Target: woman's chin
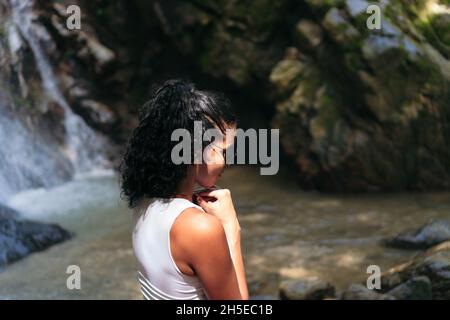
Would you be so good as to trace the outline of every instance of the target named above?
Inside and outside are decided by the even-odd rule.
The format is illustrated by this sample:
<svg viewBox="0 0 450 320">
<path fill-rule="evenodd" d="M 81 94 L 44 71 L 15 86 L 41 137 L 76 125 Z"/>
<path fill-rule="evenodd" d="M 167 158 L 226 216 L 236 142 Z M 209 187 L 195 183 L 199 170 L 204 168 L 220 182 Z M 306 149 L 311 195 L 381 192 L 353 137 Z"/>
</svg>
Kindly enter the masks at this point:
<svg viewBox="0 0 450 320">
<path fill-rule="evenodd" d="M 200 186 L 204 188 L 214 188 L 215 186 L 215 182 L 216 184 L 217 179 L 213 181 L 208 183 L 199 183 Z"/>
</svg>

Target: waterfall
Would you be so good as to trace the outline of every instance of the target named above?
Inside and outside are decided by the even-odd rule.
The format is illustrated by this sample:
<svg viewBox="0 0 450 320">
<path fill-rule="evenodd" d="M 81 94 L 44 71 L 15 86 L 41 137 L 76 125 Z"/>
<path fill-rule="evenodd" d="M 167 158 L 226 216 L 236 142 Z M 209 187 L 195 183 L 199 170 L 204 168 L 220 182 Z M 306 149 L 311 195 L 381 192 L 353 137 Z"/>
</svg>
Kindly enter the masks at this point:
<svg viewBox="0 0 450 320">
<path fill-rule="evenodd" d="M 45 89 L 50 98 L 64 109 L 64 126 L 66 130 L 67 155 L 72 161 L 75 167 L 77 173 L 103 167 L 109 165 L 103 156 L 104 149 L 107 144 L 106 140 L 87 125 L 82 118 L 73 112 L 59 87 L 58 82 L 40 40 L 40 36 L 46 35 L 50 37 L 44 28 L 33 21 L 34 15 L 32 7 L 32 2 L 28 1 L 15 0 L 11 0 L 13 21 L 19 29 L 22 35 L 28 43 L 34 55 L 37 66 L 39 72 Z"/>
<path fill-rule="evenodd" d="M 28 44 L 33 54 L 46 98 L 60 106 L 64 111 L 63 126 L 65 131 L 63 148 L 52 135 L 51 128 L 46 128 L 45 123 L 38 128 L 30 126 L 16 114 L 14 110 L 4 106 L 13 105 L 7 91 L 0 88 L 0 135 L 0 201 L 4 200 L 16 192 L 26 189 L 37 187 L 48 187 L 70 179 L 74 175 L 111 166 L 104 154 L 108 147 L 108 140 L 88 126 L 81 117 L 74 113 L 59 87 L 58 81 L 46 52 L 45 45 L 51 43 L 51 37 L 43 26 L 36 22 L 36 15 L 32 7 L 34 1 L 10 0 L 12 21 Z"/>
<path fill-rule="evenodd" d="M 17 114 L 17 111 L 12 109 L 12 102 L 10 97 L 4 88 L 0 86 L 0 202 L 5 200 L 15 193 L 22 190 L 38 187 L 48 187 L 59 184 L 69 179 L 74 174 L 74 169 L 70 160 L 61 152 L 60 147 L 45 122 L 41 124 L 31 124 Z"/>
</svg>

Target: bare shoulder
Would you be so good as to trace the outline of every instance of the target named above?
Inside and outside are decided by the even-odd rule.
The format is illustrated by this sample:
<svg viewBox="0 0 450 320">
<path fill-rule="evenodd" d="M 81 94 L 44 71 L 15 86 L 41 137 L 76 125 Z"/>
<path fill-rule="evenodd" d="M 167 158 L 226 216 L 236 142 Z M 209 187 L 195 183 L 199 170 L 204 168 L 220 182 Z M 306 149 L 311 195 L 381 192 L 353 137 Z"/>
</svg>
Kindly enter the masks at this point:
<svg viewBox="0 0 450 320">
<path fill-rule="evenodd" d="M 210 214 L 204 212 L 197 208 L 192 207 L 184 210 L 177 218 L 174 223 L 172 228 L 176 230 L 173 230 L 178 233 L 177 231 L 193 237 L 196 235 L 204 236 L 213 235 L 219 232 L 219 233 L 223 231 L 222 225 L 218 218 Z"/>
<path fill-rule="evenodd" d="M 176 219 L 172 227 L 172 236 L 177 243 L 185 249 L 193 248 L 194 249 L 198 249 L 198 245 L 204 246 L 206 242 L 220 242 L 226 239 L 225 232 L 221 223 L 217 217 L 206 213 L 197 208 L 192 207 L 184 210 Z"/>
</svg>

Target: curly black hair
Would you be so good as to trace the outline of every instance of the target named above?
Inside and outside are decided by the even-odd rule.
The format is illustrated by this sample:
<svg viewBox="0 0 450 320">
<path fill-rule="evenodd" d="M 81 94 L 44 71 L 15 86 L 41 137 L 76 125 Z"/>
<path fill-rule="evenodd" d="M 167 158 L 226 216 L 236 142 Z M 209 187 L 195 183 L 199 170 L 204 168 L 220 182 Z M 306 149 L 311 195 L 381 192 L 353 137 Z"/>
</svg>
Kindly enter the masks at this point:
<svg viewBox="0 0 450 320">
<path fill-rule="evenodd" d="M 165 82 L 154 90 L 150 98 L 141 109 L 138 116 L 139 124 L 133 131 L 120 166 L 122 196 L 126 198 L 129 208 L 135 208 L 143 197 L 154 198 L 171 198 L 177 193 L 180 183 L 187 175 L 188 164 L 174 164 L 171 158 L 171 151 L 178 142 L 170 140 L 173 130 L 181 128 L 186 129 L 193 134 L 194 128 L 194 121 L 202 121 L 203 130 L 216 127 L 225 133 L 227 125 L 236 124 L 236 117 L 228 98 L 217 92 L 197 90 L 192 82 L 178 79 L 173 79 Z"/>
</svg>

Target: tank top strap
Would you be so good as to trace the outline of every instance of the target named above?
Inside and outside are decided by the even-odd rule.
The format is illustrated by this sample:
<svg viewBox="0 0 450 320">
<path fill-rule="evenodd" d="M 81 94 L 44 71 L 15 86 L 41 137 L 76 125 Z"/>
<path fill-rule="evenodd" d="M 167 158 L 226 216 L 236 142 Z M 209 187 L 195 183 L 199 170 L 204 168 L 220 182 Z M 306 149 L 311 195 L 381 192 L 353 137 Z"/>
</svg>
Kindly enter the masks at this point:
<svg viewBox="0 0 450 320">
<path fill-rule="evenodd" d="M 173 198 L 171 201 L 167 211 L 164 213 L 168 215 L 167 220 L 167 226 L 170 230 L 171 226 L 176 218 L 186 209 L 189 208 L 194 207 L 204 212 L 203 208 L 186 199 L 182 198 Z"/>
</svg>

